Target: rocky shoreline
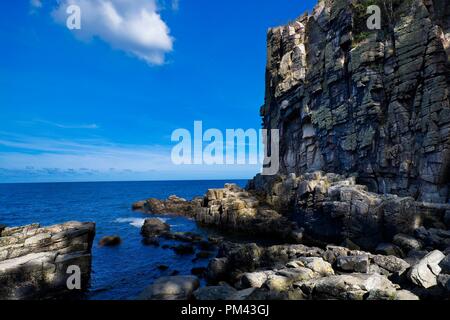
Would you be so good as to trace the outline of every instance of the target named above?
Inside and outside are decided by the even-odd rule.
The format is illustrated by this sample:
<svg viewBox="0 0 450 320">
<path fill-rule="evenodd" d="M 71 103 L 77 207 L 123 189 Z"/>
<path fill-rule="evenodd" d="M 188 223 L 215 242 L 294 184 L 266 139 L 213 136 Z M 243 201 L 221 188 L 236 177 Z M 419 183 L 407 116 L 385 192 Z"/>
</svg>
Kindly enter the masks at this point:
<svg viewBox="0 0 450 320">
<path fill-rule="evenodd" d="M 274 177 L 262 183 L 262 177 L 256 177 L 245 190 L 229 183 L 222 189 L 210 189 L 203 198 L 189 201 L 173 196 L 166 200 L 151 199 L 141 202 L 138 209 L 150 214 L 172 214 L 171 209 L 180 214 L 187 208 L 186 215 L 204 226 L 260 237 L 275 237 L 285 244 L 273 246 L 225 242 L 221 244 L 218 256 L 210 261 L 206 274 L 209 286 L 188 293 L 183 298 L 210 299 L 310 299 L 389 300 L 450 299 L 450 232 L 448 228 L 448 206 L 426 203 L 391 195 L 379 195 L 368 192 L 366 187 L 357 185 L 354 178 L 320 172 L 315 172 L 298 177 L 294 175 Z M 147 298 L 152 299 L 152 295 L 147 292 Z M 160 292 L 154 297 L 162 297 Z M 170 284 L 173 279 L 166 278 Z"/>
</svg>

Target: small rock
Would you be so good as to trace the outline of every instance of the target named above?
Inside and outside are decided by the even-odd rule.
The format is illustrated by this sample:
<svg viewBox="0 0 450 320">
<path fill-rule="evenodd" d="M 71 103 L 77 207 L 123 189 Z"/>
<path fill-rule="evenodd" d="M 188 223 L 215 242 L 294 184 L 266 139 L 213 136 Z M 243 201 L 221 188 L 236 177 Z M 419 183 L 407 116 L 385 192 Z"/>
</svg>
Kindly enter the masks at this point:
<svg viewBox="0 0 450 320">
<path fill-rule="evenodd" d="M 200 285 L 198 278 L 193 276 L 173 276 L 171 277 L 163 277 L 156 280 L 153 284 L 148 287 L 138 296 L 137 300 L 187 300 L 191 298 L 194 292 Z"/>
<path fill-rule="evenodd" d="M 197 276 L 203 276 L 205 273 L 206 272 L 206 268 L 204 267 L 196 267 L 191 269 L 191 274 Z"/>
<path fill-rule="evenodd" d="M 373 263 L 374 263 L 380 267 L 390 272 L 395 273 L 399 275 L 403 274 L 410 266 L 410 264 L 403 260 L 395 256 L 391 256 L 377 255 L 372 257 Z"/>
<path fill-rule="evenodd" d="M 292 268 L 305 267 L 321 275 L 322 276 L 334 275 L 334 271 L 330 263 L 326 262 L 322 258 L 318 257 L 300 257 L 298 260 L 289 262 L 285 267 Z"/>
<path fill-rule="evenodd" d="M 99 242 L 99 246 L 116 246 L 121 244 L 121 238 L 118 236 L 104 236 Z"/>
<path fill-rule="evenodd" d="M 396 293 L 396 299 L 394 300 L 402 300 L 407 301 L 420 300 L 418 296 L 411 292 L 407 290 L 398 290 Z"/>
<path fill-rule="evenodd" d="M 145 245 L 149 246 L 153 246 L 158 247 L 160 244 L 159 238 L 156 236 L 152 236 L 154 237 L 146 237 L 142 239 L 142 243 Z M 164 249 L 164 246 L 163 247 Z"/>
<path fill-rule="evenodd" d="M 194 296 L 196 300 L 210 301 L 213 300 L 230 300 L 233 295 L 237 292 L 236 289 L 235 289 L 228 285 L 223 285 L 219 286 L 210 286 L 197 289 L 194 293 Z"/>
<path fill-rule="evenodd" d="M 368 255 L 359 255 L 355 256 L 341 256 L 337 258 L 337 267 L 344 271 L 354 272 L 367 273 L 368 273 L 370 264 Z"/>
<path fill-rule="evenodd" d="M 176 254 L 181 255 L 189 255 L 194 254 L 195 251 L 193 246 L 191 245 L 177 245 L 179 246 L 172 247 L 172 248 Z"/>
<path fill-rule="evenodd" d="M 0 224 L 0 235 L 1 237 L 2 232 L 6 227 L 6 225 Z"/>
<path fill-rule="evenodd" d="M 264 287 L 270 290 L 270 291 L 281 292 L 286 291 L 292 283 L 293 282 L 290 278 L 280 275 L 270 275 L 264 285 Z"/>
<path fill-rule="evenodd" d="M 391 243 L 381 243 L 376 247 L 375 252 L 378 254 L 380 254 L 388 256 L 394 256 L 402 258 L 404 255 L 403 251 L 396 245 Z"/>
<path fill-rule="evenodd" d="M 174 270 L 169 274 L 172 276 L 177 276 L 180 272 L 178 270 Z"/>
<path fill-rule="evenodd" d="M 422 244 L 420 241 L 413 237 L 408 235 L 402 234 L 398 234 L 394 236 L 393 241 L 394 243 L 407 252 L 411 250 L 421 250 L 422 248 Z"/>
<path fill-rule="evenodd" d="M 232 295 L 229 298 L 229 300 L 234 301 L 239 301 L 246 300 L 249 296 L 253 294 L 256 289 L 257 288 L 247 288 L 249 289 L 245 289 L 237 291 Z"/>
<path fill-rule="evenodd" d="M 158 265 L 157 268 L 162 271 L 168 270 L 169 268 L 169 266 L 165 265 Z"/>
<path fill-rule="evenodd" d="M 139 201 L 132 204 L 132 210 L 136 211 L 139 210 L 144 210 L 144 209 L 146 205 L 147 201 Z"/>
<path fill-rule="evenodd" d="M 211 257 L 211 252 L 205 251 L 201 251 L 196 254 L 196 259 L 207 259 Z"/>
<path fill-rule="evenodd" d="M 215 258 L 210 261 L 207 268 L 207 277 L 208 281 L 213 282 L 221 281 L 222 280 L 226 279 L 228 270 L 229 268 L 229 263 L 228 258 L 224 257 L 220 258 Z"/>
<path fill-rule="evenodd" d="M 170 226 L 159 219 L 155 218 L 150 218 L 152 219 L 146 219 L 141 229 L 141 233 L 144 237 L 148 238 L 161 235 L 170 231 Z"/>
<path fill-rule="evenodd" d="M 437 285 L 437 277 L 441 271 L 439 264 L 445 257 L 441 251 L 435 250 L 428 254 L 421 260 L 411 268 L 408 274 L 409 279 L 415 284 L 424 288 L 429 288 Z"/>
</svg>

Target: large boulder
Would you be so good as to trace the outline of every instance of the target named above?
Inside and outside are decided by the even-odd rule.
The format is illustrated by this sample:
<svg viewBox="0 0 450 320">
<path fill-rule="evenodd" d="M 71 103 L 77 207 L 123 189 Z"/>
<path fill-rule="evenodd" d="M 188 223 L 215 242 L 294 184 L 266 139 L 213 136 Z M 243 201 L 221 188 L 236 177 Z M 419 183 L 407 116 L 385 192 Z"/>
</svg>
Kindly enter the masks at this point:
<svg viewBox="0 0 450 320">
<path fill-rule="evenodd" d="M 337 267 L 344 271 L 351 272 L 368 273 L 369 271 L 370 263 L 369 256 L 367 255 L 358 255 L 356 256 L 341 256 L 337 258 Z"/>
<path fill-rule="evenodd" d="M 416 264 L 412 266 L 408 274 L 409 279 L 415 284 L 426 289 L 437 285 L 437 278 L 441 271 L 439 264 L 445 257 L 443 253 L 439 250 L 435 250 L 428 254 Z"/>
<path fill-rule="evenodd" d="M 209 286 L 197 289 L 193 294 L 196 300 L 212 301 L 223 300 L 230 300 L 237 292 L 237 290 L 232 287 L 228 285 L 222 285 L 218 286 Z"/>
<path fill-rule="evenodd" d="M 151 285 L 144 290 L 137 298 L 139 300 L 187 300 L 193 298 L 193 293 L 200 285 L 198 278 L 194 276 L 172 276 L 170 277 L 163 277 L 158 279 Z"/>
<path fill-rule="evenodd" d="M 142 227 L 141 228 L 141 233 L 143 237 L 148 238 L 152 238 L 152 237 L 161 235 L 169 232 L 170 230 L 170 226 L 166 223 L 159 219 L 155 218 L 150 218 L 152 219 L 146 219 Z"/>
<path fill-rule="evenodd" d="M 28 299 L 53 298 L 85 291 L 89 285 L 91 274 L 91 249 L 95 233 L 95 223 L 70 222 L 48 227 L 41 227 L 38 223 L 22 227 L 6 228 L 2 231 L 0 239 L 0 299 Z M 67 283 L 71 275 L 80 270 L 80 290 L 69 290 Z"/>
<path fill-rule="evenodd" d="M 396 295 L 396 289 L 393 283 L 383 276 L 376 274 L 365 274 L 353 273 L 355 274 L 341 275 L 337 275 L 325 277 L 297 283 L 293 286 L 299 288 L 306 294 L 307 294 L 314 299 L 329 299 L 352 300 L 359 300 L 370 299 L 385 300 L 395 299 Z"/>
</svg>

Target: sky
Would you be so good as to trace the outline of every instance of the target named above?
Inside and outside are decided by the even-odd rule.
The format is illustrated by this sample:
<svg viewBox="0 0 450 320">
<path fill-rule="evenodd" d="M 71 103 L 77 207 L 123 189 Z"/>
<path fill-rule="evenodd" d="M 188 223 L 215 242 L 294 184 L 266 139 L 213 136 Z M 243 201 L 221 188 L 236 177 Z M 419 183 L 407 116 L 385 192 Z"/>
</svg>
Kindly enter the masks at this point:
<svg viewBox="0 0 450 320">
<path fill-rule="evenodd" d="M 171 152 L 176 143 L 170 139 L 174 130 L 185 128 L 193 133 L 194 121 L 202 121 L 203 129 L 216 128 L 223 132 L 227 129 L 261 129 L 259 110 L 264 101 L 264 80 L 266 57 L 266 35 L 268 28 L 285 24 L 313 8 L 315 0 L 231 0 L 225 1 L 191 0 L 18 0 L 0 2 L 0 39 L 2 43 L 0 53 L 0 183 L 11 182 L 113 181 L 132 180 L 249 179 L 260 170 L 260 165 L 175 165 L 171 159 Z M 67 20 L 74 13 L 65 11 L 75 4 L 80 10 L 80 29 L 68 29 Z"/>
</svg>

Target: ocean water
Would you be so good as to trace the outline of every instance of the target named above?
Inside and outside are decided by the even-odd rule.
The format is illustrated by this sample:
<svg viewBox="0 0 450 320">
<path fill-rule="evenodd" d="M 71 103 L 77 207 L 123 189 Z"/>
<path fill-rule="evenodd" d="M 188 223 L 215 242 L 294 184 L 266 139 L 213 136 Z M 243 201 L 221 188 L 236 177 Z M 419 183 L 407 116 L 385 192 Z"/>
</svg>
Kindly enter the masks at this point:
<svg viewBox="0 0 450 320">
<path fill-rule="evenodd" d="M 189 199 L 203 195 L 208 188 L 219 188 L 231 181 L 245 187 L 246 180 L 215 181 L 179 181 L 64 183 L 8 184 L 0 184 L 0 223 L 9 226 L 19 226 L 37 222 L 44 226 L 71 221 L 96 221 L 96 236 L 93 247 L 93 268 L 90 292 L 85 297 L 89 299 L 132 299 L 157 278 L 169 274 L 175 270 L 187 275 L 193 267 L 203 267 L 207 265 L 208 260 L 192 261 L 194 256 L 178 256 L 172 250 L 143 245 L 141 241 L 140 228 L 143 222 L 149 215 L 131 211 L 132 202 L 152 197 L 164 199 L 173 194 Z M 169 223 L 173 231 L 191 231 L 207 236 L 207 231 L 198 227 L 194 221 L 181 217 L 165 217 L 159 217 Z M 122 239 L 122 245 L 115 247 L 98 247 L 98 240 L 107 235 L 119 235 Z M 169 270 L 161 271 L 156 267 L 162 264 L 169 266 Z M 160 244 L 174 244 L 174 241 L 164 241 Z"/>
</svg>

